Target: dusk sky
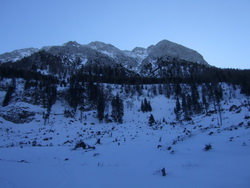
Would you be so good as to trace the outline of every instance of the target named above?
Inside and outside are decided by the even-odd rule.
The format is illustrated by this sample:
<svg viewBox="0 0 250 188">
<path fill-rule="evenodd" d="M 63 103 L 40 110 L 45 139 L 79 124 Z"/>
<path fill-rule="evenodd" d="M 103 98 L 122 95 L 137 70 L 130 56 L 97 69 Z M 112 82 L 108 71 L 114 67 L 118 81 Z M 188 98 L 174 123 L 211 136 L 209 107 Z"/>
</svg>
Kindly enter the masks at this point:
<svg viewBox="0 0 250 188">
<path fill-rule="evenodd" d="M 40 48 L 43 46 L 56 45 L 60 45 L 69 41 L 76 41 L 81 44 L 87 44 L 93 41 L 100 41 L 111 44 L 122 50 L 132 50 L 135 46 L 146 47 L 152 44 L 155 44 L 164 39 L 172 41 L 195 50 L 202 54 L 205 60 L 210 64 L 218 67 L 227 68 L 250 68 L 250 0 L 0 0 L 0 21 L 1 25 L 0 34 L 0 54 L 18 49 L 32 47 Z"/>
</svg>

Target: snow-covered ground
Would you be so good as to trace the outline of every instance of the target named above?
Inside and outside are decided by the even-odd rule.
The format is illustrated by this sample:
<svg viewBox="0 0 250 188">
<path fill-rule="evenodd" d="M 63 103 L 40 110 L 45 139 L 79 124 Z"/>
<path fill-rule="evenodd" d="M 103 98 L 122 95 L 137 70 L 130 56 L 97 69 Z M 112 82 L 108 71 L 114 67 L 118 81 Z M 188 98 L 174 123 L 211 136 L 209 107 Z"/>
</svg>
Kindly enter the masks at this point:
<svg viewBox="0 0 250 188">
<path fill-rule="evenodd" d="M 124 124 L 110 123 L 98 123 L 95 111 L 85 112 L 86 118 L 82 123 L 77 119 L 63 117 L 63 104 L 58 101 L 53 106 L 49 123 L 45 125 L 42 116 L 44 109 L 36 107 L 37 117 L 32 122 L 24 124 L 14 124 L 0 117 L 0 188 L 80 188 L 84 187 L 91 188 L 99 187 L 120 188 L 142 187 L 147 188 L 169 187 L 230 188 L 245 188 L 250 187 L 250 112 L 244 98 L 239 98 L 223 101 L 223 122 L 221 126 L 218 125 L 218 114 L 213 114 L 209 116 L 201 115 L 193 117 L 192 121 L 174 124 L 175 118 L 173 111 L 175 100 L 160 96 L 149 99 L 153 109 L 152 113 L 159 125 L 152 127 L 148 126 L 148 118 L 151 114 L 139 112 L 142 98 L 127 99 L 124 103 L 125 111 Z M 82 141 L 94 148 L 84 149 L 80 148 L 73 150 L 77 142 Z M 204 147 L 211 143 L 212 149 L 204 152 Z M 228 110 L 233 105 L 239 106 L 238 110 Z M 163 177 L 161 171 L 165 167 L 167 175 Z M 100 138 L 100 144 L 96 143 Z"/>
</svg>

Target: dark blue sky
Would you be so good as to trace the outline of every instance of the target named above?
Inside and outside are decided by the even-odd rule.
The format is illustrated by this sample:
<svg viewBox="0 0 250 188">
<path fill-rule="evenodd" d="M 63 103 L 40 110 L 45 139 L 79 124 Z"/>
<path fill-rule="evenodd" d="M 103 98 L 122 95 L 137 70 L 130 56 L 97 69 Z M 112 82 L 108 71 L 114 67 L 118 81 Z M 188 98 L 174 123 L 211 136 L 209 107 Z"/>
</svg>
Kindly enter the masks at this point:
<svg viewBox="0 0 250 188">
<path fill-rule="evenodd" d="M 8 52 L 17 49 L 31 47 L 39 47 L 50 45 L 60 45 L 71 40 L 82 44 L 86 44 L 93 41 L 101 41 L 112 44 L 123 50 L 132 50 L 135 46 L 146 47 L 165 39 L 178 43 L 195 50 L 202 54 L 207 62 L 212 65 L 219 67 L 234 68 L 250 68 L 249 56 L 250 52 L 250 0 L 154 0 L 0 0 L 0 21 L 1 25 L 0 34 L 0 53 Z"/>
</svg>

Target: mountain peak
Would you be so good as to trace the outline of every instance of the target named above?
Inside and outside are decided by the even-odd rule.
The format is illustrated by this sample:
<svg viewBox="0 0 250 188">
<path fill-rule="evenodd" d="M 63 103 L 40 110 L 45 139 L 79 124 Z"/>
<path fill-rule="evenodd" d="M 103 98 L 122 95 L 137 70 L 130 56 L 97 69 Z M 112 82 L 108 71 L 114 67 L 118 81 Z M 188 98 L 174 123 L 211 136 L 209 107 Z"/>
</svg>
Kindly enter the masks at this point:
<svg viewBox="0 0 250 188">
<path fill-rule="evenodd" d="M 119 51 L 119 49 L 114 46 L 113 45 L 98 41 L 94 41 L 94 42 L 89 43 L 87 46 L 95 50 L 102 51 Z"/>
<path fill-rule="evenodd" d="M 155 59 L 159 57 L 164 57 L 168 56 L 170 57 L 174 57 L 191 62 L 193 62 L 208 65 L 208 64 L 204 59 L 201 54 L 200 54 L 196 51 L 181 45 L 167 40 L 163 40 L 154 45 L 148 47 L 148 52 L 151 59 Z"/>
<path fill-rule="evenodd" d="M 134 52 L 139 52 L 147 50 L 148 49 L 146 49 L 142 47 L 136 47 L 131 51 Z"/>
<path fill-rule="evenodd" d="M 75 41 L 70 41 L 68 42 L 63 44 L 63 46 L 70 47 L 76 47 L 83 46 Z"/>
</svg>

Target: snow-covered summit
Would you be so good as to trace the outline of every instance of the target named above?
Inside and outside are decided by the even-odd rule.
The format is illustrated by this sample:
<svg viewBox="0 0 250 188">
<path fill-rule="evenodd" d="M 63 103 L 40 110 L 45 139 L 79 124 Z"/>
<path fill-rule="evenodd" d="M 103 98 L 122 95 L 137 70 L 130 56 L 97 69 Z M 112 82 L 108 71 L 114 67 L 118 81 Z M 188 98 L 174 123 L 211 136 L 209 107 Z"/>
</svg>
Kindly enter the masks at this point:
<svg viewBox="0 0 250 188">
<path fill-rule="evenodd" d="M 136 47 L 131 51 L 123 51 L 123 53 L 132 58 L 136 60 L 137 64 L 138 68 L 139 67 L 142 61 L 148 56 L 147 49 L 140 47 Z"/>
<path fill-rule="evenodd" d="M 107 55 L 112 58 L 117 59 L 117 56 L 121 55 L 122 53 L 119 49 L 114 46 L 110 44 L 107 44 L 103 42 L 97 41 L 93 42 L 92 42 L 86 45 L 86 47 L 88 47 L 92 49 L 102 53 L 106 55 Z"/>
<path fill-rule="evenodd" d="M 63 44 L 63 46 L 70 47 L 77 47 L 78 48 L 82 46 L 82 45 L 78 43 L 75 41 L 70 41 L 68 42 Z"/>
<path fill-rule="evenodd" d="M 95 50 L 101 51 L 105 51 L 115 53 L 119 52 L 120 50 L 114 46 L 110 44 L 107 44 L 103 42 L 97 41 L 93 42 L 92 42 L 86 45 L 87 46 Z"/>
</svg>

